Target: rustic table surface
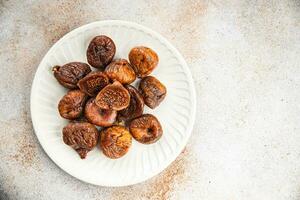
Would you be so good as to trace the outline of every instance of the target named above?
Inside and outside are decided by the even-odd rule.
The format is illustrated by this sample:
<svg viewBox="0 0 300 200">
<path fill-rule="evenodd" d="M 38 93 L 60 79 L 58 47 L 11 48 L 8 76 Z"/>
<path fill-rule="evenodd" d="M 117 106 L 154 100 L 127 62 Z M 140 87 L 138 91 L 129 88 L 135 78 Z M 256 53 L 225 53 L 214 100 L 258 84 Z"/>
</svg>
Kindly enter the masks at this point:
<svg viewBox="0 0 300 200">
<path fill-rule="evenodd" d="M 37 1 L 0 0 L 0 100 L 1 104 L 0 109 L 0 199 L 62 199 L 113 199 L 141 199 L 236 200 L 247 199 L 280 200 L 300 200 L 300 0 L 273 1 L 206 0 L 146 1 L 128 0 L 114 1 L 76 0 L 54 1 L 41 0 Z M 184 56 L 193 75 L 197 91 L 197 116 L 191 139 L 183 152 L 168 168 L 157 176 L 143 183 L 129 187 L 109 188 L 90 185 L 80 181 L 65 173 L 52 162 L 40 146 L 34 133 L 31 121 L 29 104 L 31 84 L 38 65 L 46 52 L 62 36 L 75 28 L 90 22 L 107 19 L 117 19 L 133 21 L 149 27 L 160 33 L 173 43 Z"/>
</svg>

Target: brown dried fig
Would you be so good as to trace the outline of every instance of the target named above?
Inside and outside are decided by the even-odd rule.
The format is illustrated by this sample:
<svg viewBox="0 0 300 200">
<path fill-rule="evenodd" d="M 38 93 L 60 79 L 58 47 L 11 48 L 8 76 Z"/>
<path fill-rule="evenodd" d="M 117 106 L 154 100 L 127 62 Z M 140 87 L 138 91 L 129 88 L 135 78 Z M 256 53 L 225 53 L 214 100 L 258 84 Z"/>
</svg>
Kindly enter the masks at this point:
<svg viewBox="0 0 300 200">
<path fill-rule="evenodd" d="M 84 114 L 87 120 L 91 123 L 98 126 L 106 127 L 110 126 L 115 122 L 117 115 L 117 111 L 113 110 L 105 110 L 98 107 L 95 103 L 95 98 L 91 98 L 86 104 L 85 108 L 85 112 Z"/>
<path fill-rule="evenodd" d="M 130 100 L 130 96 L 128 91 L 122 86 L 122 84 L 117 81 L 116 81 L 112 84 L 110 84 L 108 85 L 100 91 L 96 97 L 95 103 L 101 108 L 104 109 L 110 109 L 119 111 L 125 108 L 129 105 Z"/>
<path fill-rule="evenodd" d="M 106 156 L 113 159 L 119 158 L 125 155 L 128 151 L 131 145 L 132 141 L 132 137 L 127 129 L 123 126 L 112 126 L 101 131 L 101 135 L 100 146 Z"/>
<path fill-rule="evenodd" d="M 88 152 L 97 145 L 97 140 L 98 142 L 99 135 L 98 131 L 95 126 L 89 123 L 85 122 L 71 122 L 63 128 L 63 139 L 64 143 L 70 146 L 74 149 L 75 149 L 82 159 L 86 157 Z"/>
<path fill-rule="evenodd" d="M 112 60 L 115 54 L 116 50 L 115 44 L 114 43 L 112 39 L 106 36 L 102 35 L 93 38 L 90 43 L 87 50 L 87 59 L 89 64 L 94 67 L 104 69 Z"/>
<path fill-rule="evenodd" d="M 141 94 L 143 97 L 145 104 L 152 109 L 153 109 L 159 105 L 164 99 L 166 95 L 167 91 L 166 88 L 159 80 L 152 76 L 147 76 L 141 80 L 139 87 L 139 90 Z"/>
<path fill-rule="evenodd" d="M 78 87 L 77 86 L 78 81 L 91 72 L 90 66 L 87 64 L 79 62 L 71 62 L 61 66 L 54 66 L 52 70 L 53 70 L 55 78 L 57 79 L 59 83 L 65 87 L 70 89 L 74 89 Z"/>
<path fill-rule="evenodd" d="M 134 71 L 129 63 L 126 59 L 117 59 L 112 62 L 106 67 L 105 72 L 110 79 L 116 81 L 118 81 L 123 84 L 129 84 L 133 82 L 136 78 L 135 72 Z"/>
<path fill-rule="evenodd" d="M 99 92 L 101 90 L 107 85 L 109 84 L 109 79 L 105 73 L 99 71 L 95 71 L 90 73 L 79 81 L 78 84 L 77 84 L 80 89 L 81 90 L 90 96 L 96 96 Z"/>
<path fill-rule="evenodd" d="M 125 85 L 125 88 L 129 91 L 130 97 L 130 102 L 128 107 L 120 111 L 119 110 L 118 117 L 121 120 L 130 120 L 140 116 L 143 114 L 144 106 L 144 102 L 142 97 L 136 88 L 130 85 Z"/>
<path fill-rule="evenodd" d="M 162 137 L 163 131 L 160 123 L 156 117 L 150 114 L 145 114 L 137 118 L 132 121 L 131 122 L 129 126 L 130 132 L 135 139 L 139 142 L 143 143 L 144 144 L 149 144 L 153 143 L 157 141 Z"/>
<path fill-rule="evenodd" d="M 142 78 L 150 74 L 156 67 L 158 63 L 159 59 L 157 54 L 151 49 L 147 47 L 141 46 L 136 47 L 132 48 L 129 54 L 129 60 L 137 76 L 137 77 Z"/>
<path fill-rule="evenodd" d="M 74 119 L 78 118 L 82 114 L 84 105 L 87 99 L 87 95 L 83 92 L 79 90 L 71 90 L 65 95 L 63 97 L 60 101 L 58 105 L 58 109 L 60 114 L 63 118 L 70 119 Z"/>
</svg>

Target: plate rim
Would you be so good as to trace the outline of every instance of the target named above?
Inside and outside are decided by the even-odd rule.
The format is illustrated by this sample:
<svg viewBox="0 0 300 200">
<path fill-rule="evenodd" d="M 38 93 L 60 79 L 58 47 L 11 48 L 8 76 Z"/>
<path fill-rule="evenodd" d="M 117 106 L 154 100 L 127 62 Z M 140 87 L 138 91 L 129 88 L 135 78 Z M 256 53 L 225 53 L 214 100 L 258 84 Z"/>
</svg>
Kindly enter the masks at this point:
<svg viewBox="0 0 300 200">
<path fill-rule="evenodd" d="M 50 159 L 61 169 L 70 175 L 81 181 L 91 184 L 100 186 L 113 187 L 117 187 L 133 185 L 147 180 L 157 175 L 167 168 L 171 164 L 172 164 L 184 149 L 192 133 L 196 115 L 196 92 L 193 78 L 190 70 L 186 62 L 183 57 L 175 47 L 165 38 L 157 32 L 143 25 L 139 24 L 135 22 L 120 20 L 103 20 L 99 21 L 95 21 L 78 27 L 72 30 L 67 33 L 54 43 L 44 55 L 35 72 L 31 88 L 30 97 L 30 113 L 34 132 L 42 148 Z M 37 87 L 37 77 L 41 70 L 47 56 L 49 54 L 68 37 L 71 33 L 74 34 L 90 27 L 96 26 L 113 25 L 113 24 L 124 25 L 137 28 L 149 33 L 155 36 L 171 50 L 182 65 L 187 76 L 187 80 L 190 84 L 191 102 L 191 118 L 188 125 L 186 133 L 187 135 L 181 143 L 180 143 L 178 148 L 175 152 L 167 161 L 163 163 L 162 167 L 158 167 L 150 173 L 141 178 L 134 181 L 129 180 L 128 182 L 116 184 L 117 183 L 104 184 L 104 182 L 96 182 L 87 180 L 82 178 L 76 174 L 67 169 L 63 167 L 57 159 L 49 153 L 50 150 L 46 147 L 46 145 L 41 138 L 40 134 L 37 133 L 38 119 L 34 115 L 33 101 L 35 88 Z"/>
</svg>

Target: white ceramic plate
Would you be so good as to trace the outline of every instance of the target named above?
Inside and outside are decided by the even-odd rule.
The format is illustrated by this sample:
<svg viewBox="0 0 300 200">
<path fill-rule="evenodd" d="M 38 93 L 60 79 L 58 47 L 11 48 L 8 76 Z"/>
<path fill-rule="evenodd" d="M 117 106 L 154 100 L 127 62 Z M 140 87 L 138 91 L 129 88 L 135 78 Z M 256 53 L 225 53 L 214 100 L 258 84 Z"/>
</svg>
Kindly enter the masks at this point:
<svg viewBox="0 0 300 200">
<path fill-rule="evenodd" d="M 104 186 L 122 186 L 134 184 L 141 182 L 157 174 L 166 168 L 180 153 L 186 144 L 191 133 L 195 117 L 195 91 L 191 75 L 186 63 L 180 54 L 167 40 L 157 33 L 143 26 L 130 22 L 111 20 L 113 21 L 101 21 L 88 24 L 80 27 L 67 34 L 54 44 L 44 57 L 39 66 L 35 75 L 32 87 L 31 96 L 31 113 L 33 124 L 37 137 L 45 151 L 54 162 L 61 168 L 73 176 L 83 181 L 93 184 Z M 160 106 L 153 110 L 146 108 L 144 113 L 152 113 L 160 120 L 164 132 L 162 138 L 154 144 L 148 145 L 144 145 L 133 140 L 132 146 L 129 151 L 124 157 L 114 160 L 105 157 L 98 147 L 89 152 L 86 159 L 81 160 L 76 152 L 68 146 L 63 143 L 61 130 L 69 122 L 59 116 L 57 107 L 59 100 L 68 91 L 59 84 L 52 74 L 51 68 L 55 65 L 62 65 L 68 62 L 75 61 L 79 61 L 86 62 L 86 50 L 89 43 L 93 37 L 104 34 L 110 37 L 114 40 L 117 48 L 115 58 L 128 58 L 128 54 L 131 48 L 138 45 L 148 46 L 156 51 L 159 57 L 159 64 L 152 74 L 160 80 L 167 88 L 167 96 Z"/>
</svg>

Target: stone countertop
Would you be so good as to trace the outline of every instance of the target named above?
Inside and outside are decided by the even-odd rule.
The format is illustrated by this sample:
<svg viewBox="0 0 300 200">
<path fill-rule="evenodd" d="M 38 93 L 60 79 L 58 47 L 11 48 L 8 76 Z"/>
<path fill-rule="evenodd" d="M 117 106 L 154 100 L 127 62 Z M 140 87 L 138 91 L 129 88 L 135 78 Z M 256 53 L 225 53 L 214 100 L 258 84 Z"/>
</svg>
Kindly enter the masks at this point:
<svg viewBox="0 0 300 200">
<path fill-rule="evenodd" d="M 2 0 L 0 4 L 0 77 L 1 83 L 0 132 L 0 199 L 62 199 L 109 199 L 113 200 L 126 199 L 146 199 L 231 200 L 235 199 L 292 200 L 300 200 L 300 1 L 295 0 L 275 1 L 206 0 L 146 1 L 126 0 L 116 1 L 91 1 L 68 0 L 63 1 L 31 0 L 24 1 Z M 77 27 L 90 22 L 104 19 L 118 19 L 132 21 L 145 25 L 160 33 L 173 43 L 184 56 L 192 72 L 197 92 L 197 116 L 191 139 L 183 152 L 168 168 L 157 176 L 143 183 L 129 187 L 113 188 L 102 187 L 86 184 L 72 177 L 56 166 L 45 153 L 39 144 L 33 130 L 29 109 L 30 90 L 34 74 L 40 61 L 51 46 L 66 33 Z"/>
</svg>

